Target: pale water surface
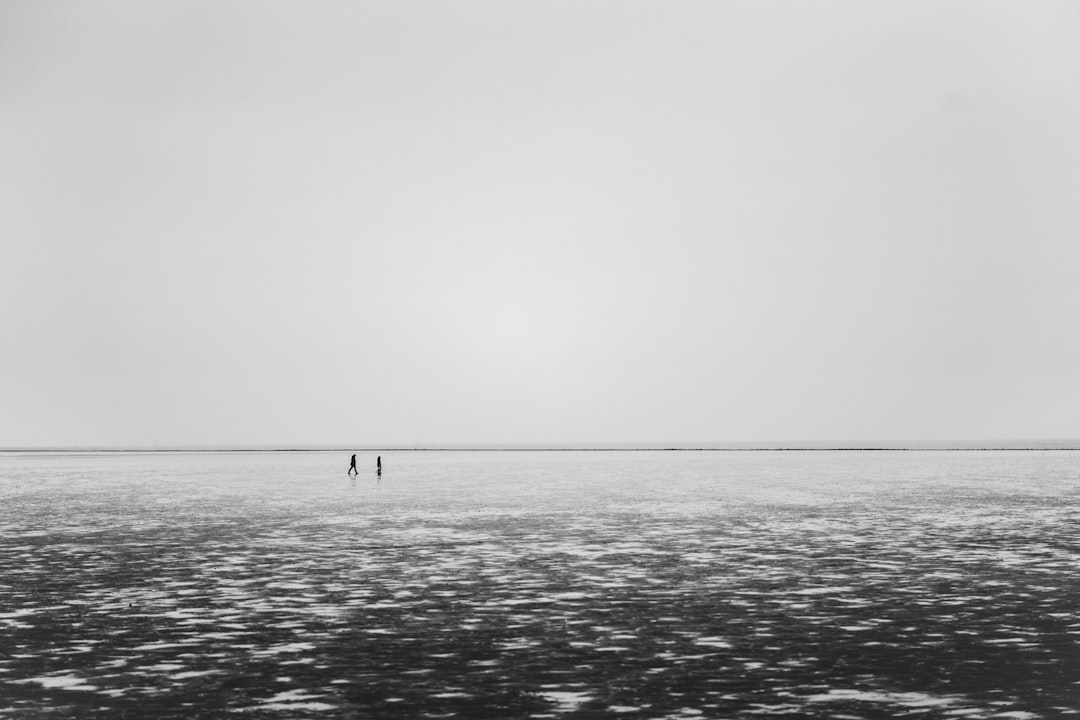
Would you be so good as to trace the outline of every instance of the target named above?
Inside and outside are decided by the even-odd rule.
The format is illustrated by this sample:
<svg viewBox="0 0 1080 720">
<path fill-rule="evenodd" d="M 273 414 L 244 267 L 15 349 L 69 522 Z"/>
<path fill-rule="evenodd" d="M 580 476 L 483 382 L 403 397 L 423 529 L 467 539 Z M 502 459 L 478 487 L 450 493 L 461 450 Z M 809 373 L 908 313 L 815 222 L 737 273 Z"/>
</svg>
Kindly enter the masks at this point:
<svg viewBox="0 0 1080 720">
<path fill-rule="evenodd" d="M 0 718 L 606 717 L 1051 718 L 1080 715 L 1080 453 L 1060 451 L 736 452 L 625 452 L 429 452 L 383 454 L 383 477 L 374 474 L 374 454 L 360 454 L 361 476 L 347 479 L 348 453 L 0 454 Z"/>
</svg>

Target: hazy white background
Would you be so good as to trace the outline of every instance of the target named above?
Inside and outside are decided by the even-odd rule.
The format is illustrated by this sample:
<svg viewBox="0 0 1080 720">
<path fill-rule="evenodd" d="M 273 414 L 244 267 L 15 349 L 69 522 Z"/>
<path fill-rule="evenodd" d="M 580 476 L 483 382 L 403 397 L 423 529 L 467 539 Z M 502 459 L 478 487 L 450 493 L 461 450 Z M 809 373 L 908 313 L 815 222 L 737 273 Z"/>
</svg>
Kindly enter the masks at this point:
<svg viewBox="0 0 1080 720">
<path fill-rule="evenodd" d="M 6 2 L 0 4 L 0 445 L 698 441 L 1076 437 L 1080 428 L 1080 2 L 662 2 L 658 0 L 295 2 Z"/>
</svg>

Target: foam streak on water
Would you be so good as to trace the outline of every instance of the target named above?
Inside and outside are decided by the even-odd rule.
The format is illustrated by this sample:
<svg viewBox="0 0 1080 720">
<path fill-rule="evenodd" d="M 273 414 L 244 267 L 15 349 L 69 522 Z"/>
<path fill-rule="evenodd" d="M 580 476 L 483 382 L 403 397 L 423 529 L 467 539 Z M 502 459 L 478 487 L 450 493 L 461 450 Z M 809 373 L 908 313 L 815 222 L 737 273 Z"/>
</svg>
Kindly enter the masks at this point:
<svg viewBox="0 0 1080 720">
<path fill-rule="evenodd" d="M 347 479 L 348 455 L 313 453 L 170 455 L 0 456 L 0 717 L 482 717 L 786 717 L 1047 718 L 1080 715 L 1080 453 L 1045 452 L 384 453 L 384 475 Z"/>
</svg>

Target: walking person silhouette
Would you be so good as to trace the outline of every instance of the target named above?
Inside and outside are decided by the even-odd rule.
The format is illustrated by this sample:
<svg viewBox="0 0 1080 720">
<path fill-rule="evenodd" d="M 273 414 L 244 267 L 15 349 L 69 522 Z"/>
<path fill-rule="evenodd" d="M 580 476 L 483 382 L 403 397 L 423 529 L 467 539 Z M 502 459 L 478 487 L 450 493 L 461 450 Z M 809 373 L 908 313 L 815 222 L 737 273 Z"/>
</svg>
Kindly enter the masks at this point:
<svg viewBox="0 0 1080 720">
<path fill-rule="evenodd" d="M 354 453 L 351 458 L 350 468 L 347 474 L 351 475 L 355 471 L 358 475 L 358 470 L 356 464 L 356 456 Z"/>
<path fill-rule="evenodd" d="M 377 474 L 381 476 L 382 471 L 381 456 L 377 456 Z"/>
</svg>

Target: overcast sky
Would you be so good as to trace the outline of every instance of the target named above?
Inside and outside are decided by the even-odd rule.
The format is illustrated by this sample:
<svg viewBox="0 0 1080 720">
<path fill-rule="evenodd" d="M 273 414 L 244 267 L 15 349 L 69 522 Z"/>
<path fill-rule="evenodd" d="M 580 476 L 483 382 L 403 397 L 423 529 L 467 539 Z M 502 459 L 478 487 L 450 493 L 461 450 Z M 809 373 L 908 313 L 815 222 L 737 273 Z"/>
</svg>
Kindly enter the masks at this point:
<svg viewBox="0 0 1080 720">
<path fill-rule="evenodd" d="M 0 3 L 0 445 L 512 443 L 1080 437 L 1080 2 L 533 1 L 239 2 L 8 2 Z"/>
</svg>

